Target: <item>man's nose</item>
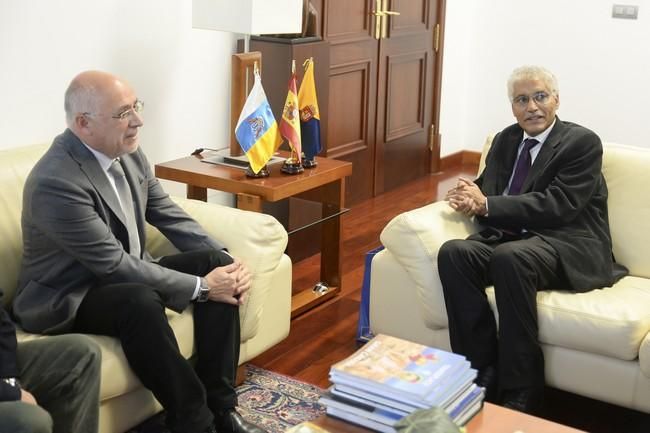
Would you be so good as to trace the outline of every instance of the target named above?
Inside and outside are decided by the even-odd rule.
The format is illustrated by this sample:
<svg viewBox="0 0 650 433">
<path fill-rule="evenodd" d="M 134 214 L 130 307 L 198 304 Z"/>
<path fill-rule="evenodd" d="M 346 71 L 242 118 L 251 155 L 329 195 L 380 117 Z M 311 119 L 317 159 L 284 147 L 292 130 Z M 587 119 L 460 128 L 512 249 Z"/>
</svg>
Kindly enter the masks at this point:
<svg viewBox="0 0 650 433">
<path fill-rule="evenodd" d="M 530 98 L 526 106 L 526 110 L 529 111 L 533 112 L 538 110 L 538 105 L 534 98 Z"/>
<path fill-rule="evenodd" d="M 131 116 L 129 116 L 129 127 L 135 128 L 143 126 L 143 119 L 142 114 L 135 111 L 132 111 Z"/>
</svg>

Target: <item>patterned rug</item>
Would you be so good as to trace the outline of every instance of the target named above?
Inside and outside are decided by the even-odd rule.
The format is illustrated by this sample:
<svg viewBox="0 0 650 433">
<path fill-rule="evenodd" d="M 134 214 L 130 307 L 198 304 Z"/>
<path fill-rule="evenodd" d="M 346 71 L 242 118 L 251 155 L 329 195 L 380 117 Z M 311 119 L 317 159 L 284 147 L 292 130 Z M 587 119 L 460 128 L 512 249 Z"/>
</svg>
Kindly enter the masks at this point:
<svg viewBox="0 0 650 433">
<path fill-rule="evenodd" d="M 317 402 L 320 397 L 325 391 L 319 387 L 296 380 L 292 378 L 249 365 L 246 378 L 243 384 L 237 388 L 239 403 L 239 410 L 246 420 L 254 423 L 272 433 L 283 433 L 290 427 L 304 421 L 312 420 L 325 413 L 325 408 Z"/>
<path fill-rule="evenodd" d="M 261 427 L 271 433 L 283 433 L 292 426 L 304 421 L 312 420 L 325 413 L 325 408 L 317 402 L 325 391 L 319 387 L 296 380 L 292 378 L 265 370 L 248 364 L 246 379 L 237 389 L 239 404 L 238 410 L 245 419 Z M 158 414 L 127 433 L 167 433 L 168 431 L 164 426 L 164 414 Z"/>
</svg>

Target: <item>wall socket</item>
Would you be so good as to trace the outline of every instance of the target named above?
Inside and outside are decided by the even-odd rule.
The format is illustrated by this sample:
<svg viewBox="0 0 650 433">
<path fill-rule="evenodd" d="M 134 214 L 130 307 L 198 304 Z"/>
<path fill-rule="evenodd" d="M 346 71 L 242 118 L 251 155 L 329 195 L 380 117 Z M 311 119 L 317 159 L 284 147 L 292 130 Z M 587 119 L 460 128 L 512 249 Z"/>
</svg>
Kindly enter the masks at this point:
<svg viewBox="0 0 650 433">
<path fill-rule="evenodd" d="M 612 17 L 615 18 L 628 19 L 632 19 L 636 20 L 638 17 L 638 11 L 639 7 L 636 5 L 622 5 L 614 4 L 612 8 Z"/>
</svg>

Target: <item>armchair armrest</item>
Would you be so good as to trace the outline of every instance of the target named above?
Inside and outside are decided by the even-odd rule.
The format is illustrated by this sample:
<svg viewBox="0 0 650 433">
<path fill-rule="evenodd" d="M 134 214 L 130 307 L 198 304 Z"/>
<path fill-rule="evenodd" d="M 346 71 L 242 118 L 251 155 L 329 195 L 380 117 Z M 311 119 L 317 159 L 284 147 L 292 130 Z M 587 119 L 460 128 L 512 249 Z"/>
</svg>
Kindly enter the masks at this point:
<svg viewBox="0 0 650 433">
<path fill-rule="evenodd" d="M 248 267 L 252 274 L 252 284 L 247 303 L 240 308 L 241 334 L 242 343 L 256 335 L 259 322 L 271 284 L 273 273 L 278 266 L 287 246 L 288 236 L 283 226 L 272 216 L 265 214 L 245 211 L 216 204 L 174 197 L 173 200 L 198 222 L 207 232 L 226 246 L 232 255 L 241 259 Z M 153 227 L 147 226 L 147 248 L 154 257 L 178 252 L 165 237 Z"/>
<path fill-rule="evenodd" d="M 437 256 L 440 246 L 449 239 L 462 239 L 478 230 L 478 225 L 474 220 L 452 210 L 446 202 L 440 201 L 400 214 L 390 221 L 381 233 L 380 238 L 382 243 L 395 259 L 406 271 L 415 283 L 418 296 L 420 312 L 425 323 L 430 329 L 438 329 L 442 327 L 447 327 L 447 320 L 443 294 L 438 273 Z"/>
</svg>

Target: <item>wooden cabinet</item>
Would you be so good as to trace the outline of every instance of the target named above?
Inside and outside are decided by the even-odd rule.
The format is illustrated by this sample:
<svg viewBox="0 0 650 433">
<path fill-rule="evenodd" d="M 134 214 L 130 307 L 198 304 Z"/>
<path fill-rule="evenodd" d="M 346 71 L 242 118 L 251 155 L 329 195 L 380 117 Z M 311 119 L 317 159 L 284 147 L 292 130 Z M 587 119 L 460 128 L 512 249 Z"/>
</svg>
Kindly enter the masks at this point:
<svg viewBox="0 0 650 433">
<path fill-rule="evenodd" d="M 329 95 L 329 43 L 316 37 L 312 37 L 292 39 L 259 36 L 259 37 L 252 36 L 250 42 L 250 51 L 258 51 L 262 53 L 263 66 L 262 71 L 262 83 L 276 119 L 279 122 L 287 94 L 291 68 L 292 59 L 296 60 L 296 73 L 299 87 L 304 73 L 303 62 L 313 56 L 315 78 L 319 109 L 321 117 L 321 136 L 323 140 L 327 135 L 327 118 Z M 327 143 L 323 142 L 323 150 L 321 155 L 326 156 Z"/>
</svg>

